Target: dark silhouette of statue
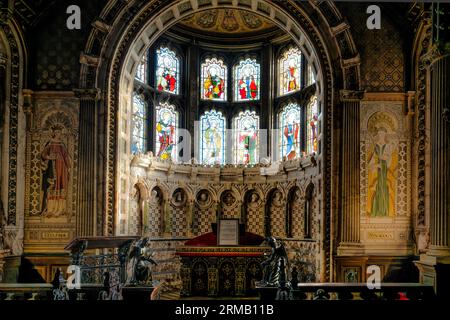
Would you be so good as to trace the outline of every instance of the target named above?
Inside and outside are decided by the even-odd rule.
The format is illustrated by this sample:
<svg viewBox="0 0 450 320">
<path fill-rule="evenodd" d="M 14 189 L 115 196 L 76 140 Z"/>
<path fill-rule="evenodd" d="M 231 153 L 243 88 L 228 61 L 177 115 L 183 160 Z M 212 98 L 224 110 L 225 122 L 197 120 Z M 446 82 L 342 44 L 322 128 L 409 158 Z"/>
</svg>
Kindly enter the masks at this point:
<svg viewBox="0 0 450 320">
<path fill-rule="evenodd" d="M 128 255 L 127 264 L 127 284 L 132 285 L 143 285 L 148 284 L 151 280 L 151 274 L 150 265 L 157 265 L 157 263 L 151 258 L 153 254 L 152 250 L 147 246 L 148 242 L 148 238 L 141 238 L 132 244 Z"/>
<path fill-rule="evenodd" d="M 263 269 L 263 280 L 258 284 L 262 286 L 279 287 L 281 284 L 286 285 L 286 276 L 287 262 L 288 264 L 286 250 L 283 243 L 279 242 L 274 237 L 270 237 L 265 239 L 271 248 L 271 252 L 268 254 L 266 254 L 267 259 L 263 261 L 261 265 Z"/>
</svg>

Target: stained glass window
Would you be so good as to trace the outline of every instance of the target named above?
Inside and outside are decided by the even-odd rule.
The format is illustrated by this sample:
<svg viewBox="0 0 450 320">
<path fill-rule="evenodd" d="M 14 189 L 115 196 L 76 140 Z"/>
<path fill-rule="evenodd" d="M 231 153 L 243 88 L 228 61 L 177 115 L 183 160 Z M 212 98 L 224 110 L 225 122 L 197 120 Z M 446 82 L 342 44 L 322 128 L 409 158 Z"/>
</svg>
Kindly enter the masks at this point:
<svg viewBox="0 0 450 320">
<path fill-rule="evenodd" d="M 280 153 L 281 157 L 285 157 L 289 160 L 295 159 L 300 156 L 300 142 L 301 138 L 300 133 L 300 106 L 295 103 L 290 103 L 283 108 L 279 115 L 280 141 Z"/>
<path fill-rule="evenodd" d="M 315 74 L 314 74 L 312 65 L 310 64 L 308 64 L 307 73 L 307 84 L 308 86 L 311 85 L 316 82 L 315 78 Z"/>
<path fill-rule="evenodd" d="M 313 96 L 309 102 L 307 106 L 307 152 L 311 154 L 312 153 L 318 153 L 318 106 L 317 97 Z"/>
<path fill-rule="evenodd" d="M 207 59 L 201 65 L 201 77 L 202 91 L 201 98 L 211 100 L 225 101 L 226 99 L 227 87 L 226 89 L 227 75 L 227 69 L 225 65 L 222 60 L 215 58 Z"/>
<path fill-rule="evenodd" d="M 174 106 L 166 103 L 161 103 L 156 108 L 156 137 L 155 135 L 156 156 L 163 160 L 176 159 L 177 130 L 178 124 L 179 115 Z"/>
<path fill-rule="evenodd" d="M 291 48 L 285 52 L 279 60 L 279 94 L 282 95 L 294 92 L 300 90 L 301 86 L 301 51 L 297 48 Z"/>
<path fill-rule="evenodd" d="M 260 64 L 254 59 L 246 58 L 248 59 L 242 60 L 235 66 L 234 70 L 235 100 L 239 101 L 256 100 L 260 99 Z"/>
<path fill-rule="evenodd" d="M 220 111 L 211 110 L 204 113 L 200 118 L 200 163 L 212 165 L 213 164 L 225 164 L 225 144 L 226 140 L 225 136 L 226 132 L 226 120 Z"/>
<path fill-rule="evenodd" d="M 258 150 L 259 144 L 259 116 L 253 111 L 246 111 L 241 113 L 236 117 L 234 119 L 234 138 L 235 142 L 234 149 L 235 164 L 255 164 L 259 162 L 259 154 Z"/>
<path fill-rule="evenodd" d="M 165 47 L 160 47 L 156 52 L 156 86 L 159 91 L 163 91 L 175 94 L 179 94 L 180 67 L 180 63 L 176 53 Z"/>
<path fill-rule="evenodd" d="M 135 78 L 140 81 L 142 82 L 146 82 L 147 69 L 148 65 L 147 53 L 145 53 L 140 62 L 137 69 Z"/>
<path fill-rule="evenodd" d="M 147 119 L 146 104 L 143 98 L 139 94 L 134 94 L 133 99 L 133 107 L 131 129 L 131 151 L 133 154 L 146 152 L 147 139 L 146 136 L 146 127 Z"/>
</svg>

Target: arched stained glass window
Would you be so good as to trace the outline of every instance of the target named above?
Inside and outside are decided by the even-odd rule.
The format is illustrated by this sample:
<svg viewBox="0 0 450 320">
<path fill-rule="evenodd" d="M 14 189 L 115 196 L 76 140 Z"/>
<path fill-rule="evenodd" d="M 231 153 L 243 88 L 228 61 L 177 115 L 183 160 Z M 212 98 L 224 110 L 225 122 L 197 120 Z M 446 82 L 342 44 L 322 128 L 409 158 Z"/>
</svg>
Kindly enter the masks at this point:
<svg viewBox="0 0 450 320">
<path fill-rule="evenodd" d="M 175 94 L 179 94 L 180 72 L 180 63 L 176 53 L 165 47 L 160 47 L 156 52 L 156 86 L 158 90 Z"/>
<path fill-rule="evenodd" d="M 255 164 L 259 162 L 259 154 L 258 150 L 259 146 L 259 116 L 253 111 L 240 112 L 237 117 L 234 118 L 234 142 L 234 156 L 236 164 Z"/>
<path fill-rule="evenodd" d="M 131 153 L 135 154 L 138 153 L 142 153 L 146 152 L 147 139 L 146 137 L 147 109 L 146 104 L 143 98 L 137 94 L 133 94 L 133 101 L 131 131 Z"/>
<path fill-rule="evenodd" d="M 300 130 L 301 117 L 300 106 L 295 103 L 290 103 L 283 108 L 279 115 L 280 141 L 281 141 L 280 148 L 280 153 L 281 157 L 285 157 L 289 160 L 295 159 L 300 156 L 300 139 L 301 141 Z"/>
<path fill-rule="evenodd" d="M 207 59 L 201 64 L 201 85 L 202 91 L 201 98 L 209 100 L 225 101 L 226 99 L 227 87 L 226 89 L 227 77 L 227 70 L 226 66 L 222 60 L 215 58 Z"/>
<path fill-rule="evenodd" d="M 301 89 L 301 57 L 302 55 L 300 49 L 296 48 L 291 48 L 284 53 L 279 60 L 279 94 L 283 95 L 297 91 Z"/>
<path fill-rule="evenodd" d="M 136 72 L 136 79 L 142 82 L 147 82 L 147 72 L 148 64 L 147 53 L 145 53 L 140 62 L 138 66 L 138 68 Z"/>
<path fill-rule="evenodd" d="M 237 101 L 258 100 L 260 97 L 260 64 L 254 59 L 248 58 L 240 61 L 234 68 L 234 77 L 235 95 L 234 99 Z"/>
<path fill-rule="evenodd" d="M 204 113 L 200 118 L 200 163 L 212 165 L 217 164 L 224 165 L 225 163 L 226 120 L 220 111 L 211 110 Z"/>
<path fill-rule="evenodd" d="M 307 106 L 307 152 L 311 154 L 312 153 L 318 153 L 318 106 L 317 97 L 313 96 L 310 100 Z"/>
<path fill-rule="evenodd" d="M 308 86 L 311 85 L 316 82 L 315 76 L 312 65 L 310 64 L 308 64 L 307 71 L 307 84 Z"/>
<path fill-rule="evenodd" d="M 167 103 L 161 103 L 156 108 L 156 133 L 155 140 L 156 152 L 156 156 L 163 160 L 176 159 L 177 130 L 179 121 L 179 115 L 174 106 Z"/>
</svg>

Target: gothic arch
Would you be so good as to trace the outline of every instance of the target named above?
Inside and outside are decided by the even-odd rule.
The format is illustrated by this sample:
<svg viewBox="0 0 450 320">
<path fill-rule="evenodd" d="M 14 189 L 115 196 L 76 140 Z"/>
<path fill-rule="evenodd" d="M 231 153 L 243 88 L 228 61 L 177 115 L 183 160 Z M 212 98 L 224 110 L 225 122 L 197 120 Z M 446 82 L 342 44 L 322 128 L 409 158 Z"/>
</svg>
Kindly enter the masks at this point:
<svg viewBox="0 0 450 320">
<path fill-rule="evenodd" d="M 318 76 L 318 96 L 321 100 L 323 128 L 323 154 L 319 165 L 323 166 L 323 184 L 325 223 L 329 228 L 331 213 L 332 188 L 330 179 L 333 168 L 331 164 L 332 140 L 337 139 L 332 133 L 332 117 L 336 103 L 332 88 L 334 83 L 343 83 L 343 89 L 359 89 L 359 58 L 348 26 L 332 2 L 323 2 L 316 4 L 291 0 L 277 3 L 265 0 L 248 1 L 236 0 L 229 3 L 220 3 L 216 1 L 202 1 L 201 7 L 198 0 L 168 1 L 154 0 L 154 1 L 129 4 L 123 2 L 111 1 L 107 4 L 94 25 L 85 47 L 84 55 L 89 58 L 81 67 L 80 78 L 80 87 L 91 93 L 100 91 L 100 102 L 97 116 L 101 123 L 105 123 L 105 142 L 99 141 L 99 148 L 104 149 L 104 170 L 101 177 L 103 191 L 107 195 L 102 201 L 105 214 L 102 232 L 106 235 L 114 234 L 118 206 L 115 202 L 115 195 L 121 191 L 120 186 L 114 178 L 118 172 L 119 136 L 118 115 L 120 111 L 119 105 L 126 107 L 130 103 L 126 97 L 132 86 L 133 80 L 133 73 L 144 50 L 167 29 L 181 19 L 197 11 L 220 7 L 231 7 L 253 12 L 270 20 L 291 35 L 295 42 L 305 50 L 307 59 L 312 63 Z M 329 255 L 330 235 L 326 234 L 325 251 Z M 331 266 L 327 265 L 326 279 L 331 277 Z M 317 17 L 313 23 L 311 16 Z"/>
</svg>

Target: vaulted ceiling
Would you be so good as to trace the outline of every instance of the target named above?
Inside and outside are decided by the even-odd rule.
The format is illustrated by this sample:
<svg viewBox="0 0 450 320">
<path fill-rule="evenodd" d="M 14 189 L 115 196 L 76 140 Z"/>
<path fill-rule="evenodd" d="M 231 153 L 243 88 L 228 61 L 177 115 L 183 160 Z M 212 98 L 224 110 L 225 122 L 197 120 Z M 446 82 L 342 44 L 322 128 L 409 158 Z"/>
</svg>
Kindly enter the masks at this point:
<svg viewBox="0 0 450 320">
<path fill-rule="evenodd" d="M 247 11 L 232 9 L 215 9 L 213 10 L 209 10 L 197 13 L 187 18 L 180 22 L 180 25 L 193 29 L 204 32 L 218 33 L 230 35 L 234 35 L 243 33 L 247 34 L 254 33 L 260 33 L 266 30 L 270 30 L 275 28 L 275 25 L 266 19 Z"/>
</svg>

